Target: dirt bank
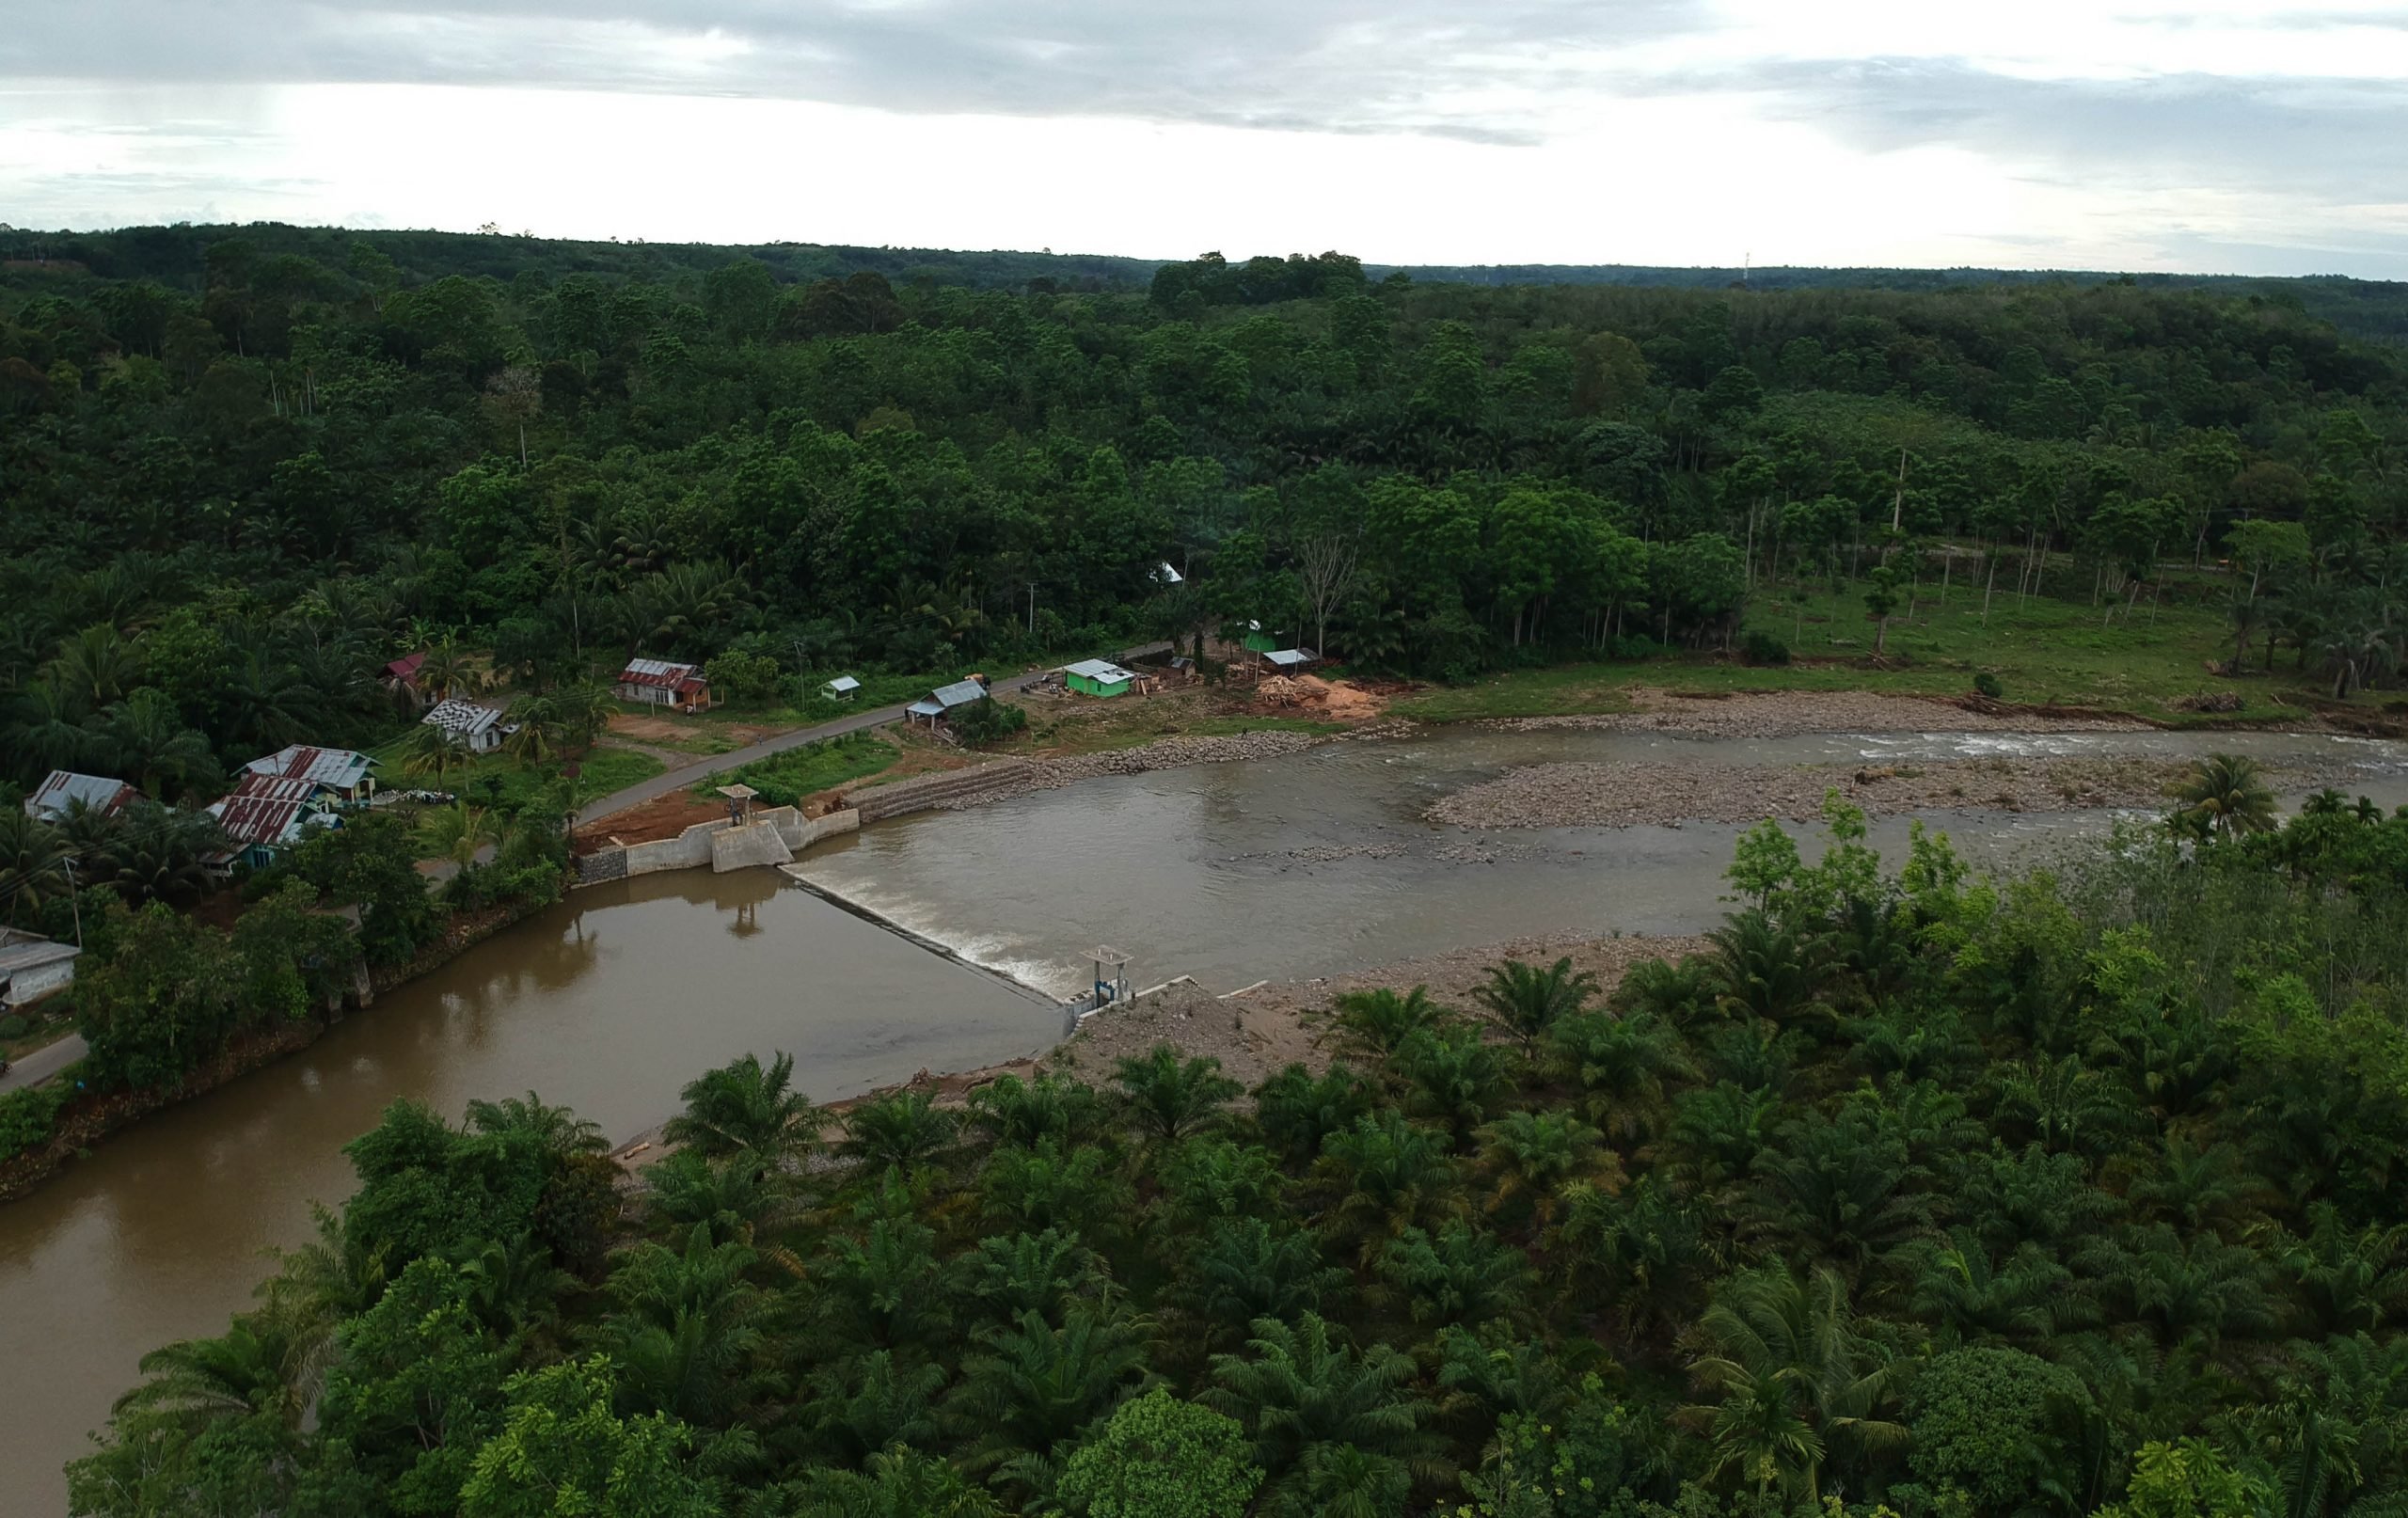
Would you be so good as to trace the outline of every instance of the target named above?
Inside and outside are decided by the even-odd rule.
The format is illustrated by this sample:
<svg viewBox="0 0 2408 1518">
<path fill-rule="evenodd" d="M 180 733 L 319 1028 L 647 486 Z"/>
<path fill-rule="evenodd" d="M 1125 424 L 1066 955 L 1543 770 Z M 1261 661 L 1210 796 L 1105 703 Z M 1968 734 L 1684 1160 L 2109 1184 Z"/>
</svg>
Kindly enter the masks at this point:
<svg viewBox="0 0 2408 1518">
<path fill-rule="evenodd" d="M 1636 709 L 1621 713 L 1497 719 L 1496 726 L 1519 731 L 1563 728 L 1663 732 L 1719 737 L 1775 737 L 1818 733 L 1936 732 L 2090 732 L 2147 730 L 2149 724 L 2131 719 L 2099 714 L 2055 715 L 1994 705 L 1981 710 L 1947 698 L 1844 691 L 1686 692 L 1652 687 L 1630 687 L 1625 693 Z"/>
</svg>

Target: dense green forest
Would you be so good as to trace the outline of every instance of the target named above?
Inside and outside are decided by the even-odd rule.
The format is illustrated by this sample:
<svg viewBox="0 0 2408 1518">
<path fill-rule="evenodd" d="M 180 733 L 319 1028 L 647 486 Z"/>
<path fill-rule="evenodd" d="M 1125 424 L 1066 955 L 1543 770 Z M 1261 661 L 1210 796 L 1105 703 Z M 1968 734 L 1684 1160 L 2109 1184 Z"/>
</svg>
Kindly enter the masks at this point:
<svg viewBox="0 0 2408 1518">
<path fill-rule="evenodd" d="M 986 254 L 956 267 L 1014 287 L 973 289 L 906 262 L 890 278 L 850 250 L 791 248 L 776 258 L 524 239 L 164 229 L 67 240 L 74 263 L 11 261 L 0 289 L 0 687 L 10 693 L 0 746 L 19 784 L 57 765 L 140 776 L 167 800 L 208 794 L 221 769 L 289 741 L 363 742 L 395 731 L 380 663 L 455 633 L 527 690 L 574 685 L 636 649 L 796 673 L 842 662 L 925 673 L 1233 617 L 1259 619 L 1365 667 L 1454 679 L 1502 664 L 1726 644 L 1768 579 L 1861 586 L 1875 624 L 1939 541 L 1999 548 L 2019 589 L 2087 597 L 2155 581 L 2161 564 L 2241 554 L 2249 572 L 2235 627 L 2380 680 L 2400 661 L 2394 545 L 2408 498 L 2402 362 L 2278 301 L 2103 283 L 1770 293 L 1559 285 L 1489 289 L 1370 277 L 1347 256 L 1160 265 L 1142 286 L 1083 293 Z"/>
<path fill-rule="evenodd" d="M 1743 839 L 1729 875 L 1741 906 L 1700 956 L 1640 967 L 1605 1003 L 1567 966 L 1500 965 L 1468 1007 L 1386 990 L 1338 999 L 1326 1071 L 1291 1067 L 1250 1091 L 1165 1047 L 1096 1077 L 1002 1078 L 953 1111 L 905 1091 L 831 1118 L 785 1059 L 746 1059 L 697 1078 L 642 1192 L 624 1197 L 594 1129 L 535 1097 L 471 1105 L 463 1127 L 406 1101 L 350 1147 L 361 1188 L 222 1336 L 163 1348 L 71 1482 L 79 1514 L 971 1515 L 1734 1518 L 2105 1513 L 2116 1518 L 2315 1518 L 2395 1512 L 2408 1492 L 2408 1237 L 2400 1200 L 2408 1120 L 2408 819 L 2324 792 L 2282 827 L 2244 760 L 2204 764 L 2168 826 L 2124 832 L 2053 876 L 1978 880 L 1933 836 L 1891 874 L 1863 844 L 1861 817 L 1831 802 L 1830 848 L 1811 863 L 1770 824 Z"/>
</svg>

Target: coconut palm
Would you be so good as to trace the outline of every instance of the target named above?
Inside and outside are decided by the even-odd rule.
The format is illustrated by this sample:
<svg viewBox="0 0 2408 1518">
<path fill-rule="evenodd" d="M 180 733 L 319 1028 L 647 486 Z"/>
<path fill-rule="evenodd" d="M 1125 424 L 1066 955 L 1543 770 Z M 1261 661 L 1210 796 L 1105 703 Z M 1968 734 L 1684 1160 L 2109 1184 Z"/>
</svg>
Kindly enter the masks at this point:
<svg viewBox="0 0 2408 1518">
<path fill-rule="evenodd" d="M 1599 991 L 1595 975 L 1587 972 L 1574 972 L 1571 959 L 1566 956 L 1543 969 L 1513 959 L 1488 969 L 1486 981 L 1470 993 L 1498 1025 L 1520 1041 L 1526 1052 L 1533 1051 L 1540 1036 L 1561 1019 L 1579 1014 Z"/>
<path fill-rule="evenodd" d="M 417 830 L 420 845 L 433 855 L 449 861 L 464 872 L 473 865 L 480 851 L 497 841 L 497 831 L 486 811 L 461 802 L 430 810 L 420 817 Z"/>
<path fill-rule="evenodd" d="M 2173 787 L 2171 794 L 2180 806 L 2177 815 L 2203 833 L 2228 838 L 2266 830 L 2275 826 L 2274 799 L 2255 761 L 2245 756 L 2217 753 L 2195 762 L 2190 774 Z"/>
<path fill-rule="evenodd" d="M 551 692 L 523 696 L 511 704 L 505 719 L 513 727 L 503 737 L 503 752 L 526 765 L 537 767 L 553 762 L 562 756 L 570 743 L 570 732 L 559 701 Z"/>
<path fill-rule="evenodd" d="M 399 743 L 396 752 L 399 767 L 405 778 L 441 789 L 448 788 L 452 779 L 468 768 L 472 756 L 452 734 L 440 727 L 422 722 L 413 725 Z"/>
<path fill-rule="evenodd" d="M 447 636 L 429 646 L 417 676 L 421 689 L 436 701 L 475 694 L 483 688 L 483 674 L 470 653 L 459 645 L 455 638 Z"/>
<path fill-rule="evenodd" d="M 685 1110 L 664 1126 L 663 1136 L 672 1143 L 691 1146 L 709 1158 L 746 1152 L 767 1166 L 779 1166 L 814 1150 L 827 1116 L 801 1092 L 792 1089 L 793 1057 L 780 1052 L 767 1067 L 751 1052 L 729 1065 L 707 1072 L 682 1088 Z"/>
</svg>

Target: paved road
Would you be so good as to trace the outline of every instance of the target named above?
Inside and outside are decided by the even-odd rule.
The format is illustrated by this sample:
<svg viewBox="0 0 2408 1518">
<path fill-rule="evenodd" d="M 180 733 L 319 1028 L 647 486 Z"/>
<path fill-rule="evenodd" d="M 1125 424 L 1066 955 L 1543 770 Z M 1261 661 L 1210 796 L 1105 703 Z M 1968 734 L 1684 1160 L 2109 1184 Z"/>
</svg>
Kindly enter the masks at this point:
<svg viewBox="0 0 2408 1518">
<path fill-rule="evenodd" d="M 594 800 L 578 811 L 577 825 L 582 826 L 675 791 L 688 788 L 709 775 L 803 745 L 898 721 L 903 718 L 908 703 L 856 713 L 832 721 L 783 734 L 722 754 L 692 760 L 644 782 Z M 1050 669 L 994 680 L 992 688 L 997 693 L 1011 693 L 1024 688 L 1053 672 Z M 1119 652 L 1115 658 L 1125 662 L 1171 650 L 1170 642 L 1156 642 Z"/>
<path fill-rule="evenodd" d="M 0 1093 L 36 1084 L 83 1057 L 87 1052 L 87 1043 L 79 1034 L 70 1036 L 17 1060 L 6 1075 L 0 1075 Z"/>
</svg>

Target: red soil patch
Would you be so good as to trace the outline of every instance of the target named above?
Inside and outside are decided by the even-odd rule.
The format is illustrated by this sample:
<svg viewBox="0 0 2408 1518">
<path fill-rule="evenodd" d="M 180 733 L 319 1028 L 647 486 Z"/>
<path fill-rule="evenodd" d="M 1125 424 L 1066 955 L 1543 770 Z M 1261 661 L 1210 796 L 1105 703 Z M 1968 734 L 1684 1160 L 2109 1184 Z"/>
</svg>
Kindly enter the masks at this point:
<svg viewBox="0 0 2408 1518">
<path fill-rule="evenodd" d="M 623 845 L 659 841 L 678 836 L 688 827 L 725 816 L 724 805 L 695 799 L 682 788 L 579 827 L 573 834 L 572 850 L 578 854 L 592 853 L 612 846 L 612 839 Z"/>
</svg>

